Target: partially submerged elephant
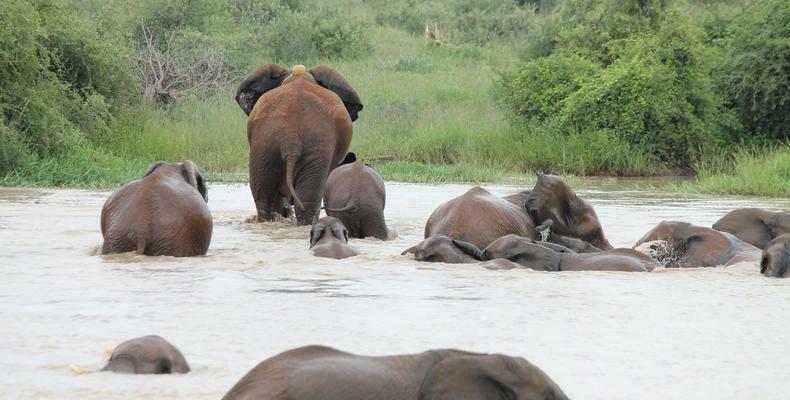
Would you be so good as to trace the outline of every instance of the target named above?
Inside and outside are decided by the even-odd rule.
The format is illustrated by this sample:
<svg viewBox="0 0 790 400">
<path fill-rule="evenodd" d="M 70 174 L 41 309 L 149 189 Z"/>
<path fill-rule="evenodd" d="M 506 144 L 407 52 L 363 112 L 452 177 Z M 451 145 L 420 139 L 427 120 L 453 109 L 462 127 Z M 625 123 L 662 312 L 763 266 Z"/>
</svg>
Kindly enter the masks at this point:
<svg viewBox="0 0 790 400">
<path fill-rule="evenodd" d="M 468 263 L 485 262 L 485 267 L 491 269 L 508 269 L 520 266 L 541 271 L 582 271 L 586 270 L 605 271 L 646 272 L 660 265 L 651 258 L 633 249 L 613 249 L 591 253 L 578 253 L 564 246 L 553 243 L 536 241 L 530 238 L 509 234 L 497 239 L 482 250 L 471 243 L 453 239 L 445 235 L 434 235 L 403 253 L 414 252 L 416 261 L 455 263 Z"/>
<path fill-rule="evenodd" d="M 323 196 L 325 210 L 328 216 L 335 217 L 342 221 L 348 230 L 350 236 L 356 238 L 374 237 L 385 241 L 388 236 L 388 230 L 384 216 L 384 211 L 386 200 L 386 193 L 384 181 L 378 173 L 371 167 L 364 164 L 350 152 L 346 158 L 348 162 L 338 167 L 331 172 L 327 180 Z"/>
<path fill-rule="evenodd" d="M 310 235 L 310 248 L 314 255 L 318 257 L 339 259 L 346 258 L 358 255 L 358 252 L 348 244 L 348 232 L 345 226 L 339 219 L 332 217 L 323 217 L 316 222 L 311 228 Z"/>
<path fill-rule="evenodd" d="M 119 373 L 140 374 L 159 374 L 186 373 L 191 370 L 182 353 L 173 345 L 158 335 L 148 335 L 123 342 L 115 348 L 107 364 L 102 370 Z"/>
<path fill-rule="evenodd" d="M 433 235 L 442 234 L 458 240 L 469 242 L 479 248 L 484 248 L 498 238 L 510 234 L 537 239 L 539 232 L 550 232 L 547 239 L 578 251 L 593 252 L 611 248 L 592 206 L 576 195 L 562 178 L 551 175 L 538 174 L 538 179 L 532 191 L 525 191 L 503 198 L 498 197 L 478 186 L 472 188 L 462 195 L 440 205 L 430 216 L 425 227 L 424 235 L 426 239 Z"/>
<path fill-rule="evenodd" d="M 250 371 L 224 395 L 223 400 L 270 400 L 279 399 L 302 400 L 356 400 L 379 399 L 398 400 L 509 399 L 532 400 L 567 400 L 567 396 L 544 372 L 523 358 L 496 354 L 483 354 L 454 350 L 432 350 L 417 354 L 373 357 L 356 355 L 321 346 L 307 346 L 283 352 L 260 363 Z"/>
<path fill-rule="evenodd" d="M 761 261 L 761 273 L 768 277 L 776 277 L 780 278 L 790 276 L 790 272 L 788 270 L 790 266 L 790 233 L 784 233 L 772 239 L 766 246 L 762 254 Z"/>
<path fill-rule="evenodd" d="M 733 234 L 741 240 L 761 249 L 765 249 L 768 243 L 773 239 L 784 233 L 790 233 L 790 211 L 778 212 L 757 208 L 741 208 L 730 212 L 713 224 L 713 229 Z"/>
<path fill-rule="evenodd" d="M 636 244 L 634 248 L 649 255 L 666 267 L 713 267 L 721 265 L 731 265 L 741 262 L 756 262 L 760 260 L 760 250 L 730 234 L 709 228 L 676 221 L 662 221 L 641 238 Z"/>
<path fill-rule="evenodd" d="M 112 194 L 104 204 L 101 214 L 101 229 L 104 240 L 102 247 L 103 254 L 131 251 L 147 255 L 168 255 L 177 257 L 202 255 L 206 253 L 211 240 L 213 227 L 212 217 L 207 204 L 208 199 L 205 172 L 189 159 L 178 164 L 159 161 L 151 166 L 142 178 L 129 183 Z"/>
<path fill-rule="evenodd" d="M 285 216 L 289 216 L 291 200 L 296 206 L 295 212 L 298 225 L 311 225 L 318 215 L 325 183 L 329 174 L 346 155 L 352 136 L 352 124 L 363 106 L 356 92 L 337 70 L 326 66 L 318 66 L 308 71 L 304 66 L 298 65 L 289 71 L 275 64 L 266 64 L 251 72 L 240 85 L 236 94 L 236 101 L 249 116 L 247 129 L 250 152 L 249 164 L 251 189 L 260 221 L 272 220 L 275 213 Z"/>
</svg>

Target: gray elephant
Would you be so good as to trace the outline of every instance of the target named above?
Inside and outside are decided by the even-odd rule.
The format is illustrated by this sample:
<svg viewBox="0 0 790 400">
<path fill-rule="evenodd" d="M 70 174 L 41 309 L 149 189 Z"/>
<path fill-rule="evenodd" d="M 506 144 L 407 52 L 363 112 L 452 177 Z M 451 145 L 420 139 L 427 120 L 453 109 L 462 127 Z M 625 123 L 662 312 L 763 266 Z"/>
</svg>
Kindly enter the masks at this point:
<svg viewBox="0 0 790 400">
<path fill-rule="evenodd" d="M 337 70 L 326 66 L 318 66 L 308 71 L 303 65 L 296 66 L 290 71 L 274 64 L 267 64 L 253 71 L 240 85 L 236 94 L 237 102 L 248 116 L 247 131 L 250 148 L 249 169 L 251 190 L 256 206 L 259 221 L 273 220 L 275 214 L 289 216 L 291 201 L 296 205 L 297 225 L 310 225 L 317 219 L 325 183 L 329 174 L 345 156 L 352 137 L 352 124 L 363 106 L 356 92 Z"/>
<path fill-rule="evenodd" d="M 333 170 L 327 180 L 323 196 L 325 210 L 328 216 L 335 217 L 342 221 L 348 230 L 350 236 L 356 238 L 374 237 L 381 240 L 386 240 L 388 236 L 388 230 L 384 216 L 384 211 L 386 200 L 386 193 L 384 181 L 381 177 L 373 168 L 362 163 L 353 153 L 349 153 L 346 157 L 345 163 Z"/>
<path fill-rule="evenodd" d="M 123 342 L 115 348 L 107 364 L 102 370 L 119 373 L 138 374 L 157 374 L 186 373 L 191 370 L 182 353 L 173 345 L 158 335 L 148 335 Z"/>
<path fill-rule="evenodd" d="M 784 233 L 772 239 L 766 246 L 762 254 L 761 261 L 761 273 L 768 277 L 789 277 L 788 268 L 790 265 L 790 233 Z"/>
<path fill-rule="evenodd" d="M 761 249 L 766 248 L 768 242 L 780 235 L 786 233 L 790 233 L 790 211 L 780 212 L 776 212 L 758 208 L 740 208 L 732 211 L 713 224 L 713 229 L 733 234 L 741 240 L 754 246 Z"/>
<path fill-rule="evenodd" d="M 517 399 L 522 400 L 567 400 L 567 396 L 544 372 L 523 358 L 496 354 L 483 354 L 454 350 L 432 350 L 417 354 L 373 357 L 356 355 L 321 346 L 307 346 L 283 352 L 260 363 L 249 372 L 224 395 L 223 400 L 271 400 L 278 399 L 301 400 L 359 400 L 376 399 L 399 400 Z"/>
<path fill-rule="evenodd" d="M 759 262 L 761 255 L 760 250 L 729 233 L 678 221 L 663 221 L 642 237 L 635 245 L 635 249 L 649 255 L 666 267 L 684 268 L 693 267 L 713 267 L 721 265 L 731 265 L 741 262 Z"/>
<path fill-rule="evenodd" d="M 189 159 L 175 165 L 159 160 L 151 166 L 141 179 L 135 180 L 113 193 L 104 204 L 101 214 L 101 229 L 104 240 L 102 247 L 103 254 L 131 251 L 147 255 L 167 255 L 179 257 L 202 255 L 206 253 L 211 240 L 213 227 L 212 217 L 207 204 L 208 198 L 205 172 Z"/>
<path fill-rule="evenodd" d="M 314 255 L 318 257 L 340 259 L 346 258 L 358 255 L 358 252 L 348 244 L 348 232 L 342 221 L 333 217 L 323 217 L 316 222 L 311 228 L 310 235 L 310 248 Z"/>
</svg>

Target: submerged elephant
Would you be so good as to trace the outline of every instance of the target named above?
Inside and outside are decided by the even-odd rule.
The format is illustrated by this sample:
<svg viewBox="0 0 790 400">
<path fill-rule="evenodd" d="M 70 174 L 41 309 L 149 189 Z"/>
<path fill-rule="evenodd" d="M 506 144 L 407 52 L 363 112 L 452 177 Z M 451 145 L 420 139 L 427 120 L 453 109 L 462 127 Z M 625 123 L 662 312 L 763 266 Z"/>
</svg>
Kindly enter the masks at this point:
<svg viewBox="0 0 790 400">
<path fill-rule="evenodd" d="M 260 363 L 250 371 L 224 395 L 223 400 L 271 400 L 278 399 L 301 400 L 353 400 L 376 399 L 402 400 L 501 399 L 540 400 L 567 400 L 567 396 L 544 372 L 523 358 L 496 354 L 483 354 L 454 350 L 431 350 L 417 354 L 373 357 L 356 355 L 321 346 L 307 346 L 283 352 Z"/>
<path fill-rule="evenodd" d="M 761 249 L 765 248 L 769 241 L 784 233 L 790 233 L 790 211 L 781 212 L 777 212 L 756 208 L 740 208 L 732 211 L 713 224 L 713 229 L 733 234 L 741 240 Z"/>
<path fill-rule="evenodd" d="M 123 342 L 115 348 L 107 365 L 101 370 L 119 373 L 140 374 L 159 374 L 186 373 L 191 370 L 182 353 L 173 345 L 158 335 L 148 335 Z"/>
<path fill-rule="evenodd" d="M 442 234 L 436 234 L 429 237 L 418 244 L 402 252 L 401 255 L 409 253 L 414 253 L 414 257 L 416 261 L 427 262 L 461 263 L 472 263 L 480 261 L 482 256 L 478 247 L 471 243 L 453 238 Z"/>
<path fill-rule="evenodd" d="M 771 240 L 766 246 L 762 254 L 761 261 L 761 273 L 769 277 L 778 277 L 780 278 L 789 276 L 788 269 L 790 266 L 790 233 L 784 233 Z"/>
<path fill-rule="evenodd" d="M 482 261 L 504 259 L 528 268 L 545 271 L 611 271 L 634 272 L 647 272 L 660 265 L 656 261 L 642 253 L 632 249 L 622 248 L 605 250 L 601 252 L 591 253 L 577 253 L 563 246 L 551 243 L 539 242 L 527 238 L 509 235 L 498 239 L 492 243 L 482 251 Z"/>
<path fill-rule="evenodd" d="M 189 159 L 181 163 L 175 164 L 158 161 L 151 166 L 142 178 L 130 183 L 113 193 L 104 204 L 101 214 L 101 229 L 104 240 L 102 247 L 102 254 L 132 251 L 147 255 L 193 256 L 205 254 L 209 246 L 213 228 L 212 217 L 207 204 L 208 199 L 205 172 Z"/>
<path fill-rule="evenodd" d="M 327 180 L 323 196 L 326 214 L 341 220 L 348 230 L 350 236 L 356 238 L 374 237 L 385 241 L 388 236 L 388 230 L 384 216 L 384 211 L 386 200 L 386 193 L 384 181 L 374 169 L 364 164 L 355 157 L 352 152 L 346 156 L 347 163 L 339 166 L 331 172 Z"/>
<path fill-rule="evenodd" d="M 755 262 L 760 261 L 760 250 L 730 234 L 709 228 L 676 221 L 662 221 L 636 243 L 635 248 L 651 256 L 664 266 L 684 268 L 691 267 L 713 267 L 721 265 L 732 265 L 742 261 Z"/>
<path fill-rule="evenodd" d="M 534 225 L 540 225 L 552 220 L 551 233 L 578 239 L 589 243 L 599 249 L 612 249 L 611 245 L 604 235 L 603 230 L 596 213 L 591 205 L 576 194 L 565 180 L 558 176 L 537 173 L 537 183 L 527 198 L 525 205 Z"/>
<path fill-rule="evenodd" d="M 272 220 L 275 213 L 286 216 L 290 213 L 290 202 L 295 203 L 297 225 L 311 225 L 318 215 L 325 183 L 329 174 L 345 156 L 352 137 L 352 124 L 363 106 L 356 92 L 337 70 L 326 66 L 318 66 L 308 71 L 304 66 L 296 65 L 290 72 L 274 64 L 267 64 L 253 71 L 240 85 L 236 94 L 236 101 L 248 115 L 247 131 L 250 148 L 249 170 L 251 191 L 255 202 L 259 221 Z"/>
<path fill-rule="evenodd" d="M 532 191 L 525 191 L 503 198 L 496 197 L 486 190 L 478 186 L 472 188 L 462 195 L 440 205 L 430 216 L 425 226 L 424 237 L 440 234 L 471 243 L 480 248 L 484 248 L 498 238 L 510 234 L 536 239 L 539 232 L 551 232 L 548 236 L 549 241 L 565 245 L 577 251 L 593 252 L 611 248 L 593 208 L 573 192 L 565 181 L 555 176 L 538 174 L 538 179 Z"/>
<path fill-rule="evenodd" d="M 312 227 L 310 233 L 310 248 L 315 256 L 319 257 L 339 259 L 346 258 L 358 255 L 358 252 L 348 244 L 348 232 L 346 228 L 339 219 L 332 217 L 323 217 L 316 222 Z"/>
</svg>

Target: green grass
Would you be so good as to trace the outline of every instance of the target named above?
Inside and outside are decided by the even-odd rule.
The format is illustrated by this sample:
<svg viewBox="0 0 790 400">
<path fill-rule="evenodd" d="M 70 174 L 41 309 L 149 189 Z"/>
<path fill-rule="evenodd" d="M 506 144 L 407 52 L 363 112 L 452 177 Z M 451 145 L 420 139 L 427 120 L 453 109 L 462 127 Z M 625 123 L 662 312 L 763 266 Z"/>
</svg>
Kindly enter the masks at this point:
<svg viewBox="0 0 790 400">
<path fill-rule="evenodd" d="M 669 188 L 678 191 L 736 195 L 790 196 L 790 144 L 756 151 L 741 151 L 733 157 L 718 159 L 714 162 L 710 161 L 697 164 L 698 177 L 694 181 L 672 184 Z"/>
</svg>

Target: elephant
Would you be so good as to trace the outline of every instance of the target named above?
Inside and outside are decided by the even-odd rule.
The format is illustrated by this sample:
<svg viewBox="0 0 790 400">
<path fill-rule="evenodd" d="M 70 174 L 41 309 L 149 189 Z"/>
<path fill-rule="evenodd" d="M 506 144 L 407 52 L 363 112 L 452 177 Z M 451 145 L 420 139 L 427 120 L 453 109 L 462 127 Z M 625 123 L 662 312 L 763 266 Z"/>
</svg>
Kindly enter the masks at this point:
<svg viewBox="0 0 790 400">
<path fill-rule="evenodd" d="M 763 251 L 761 259 L 761 273 L 768 277 L 788 277 L 788 266 L 790 266 L 790 233 L 784 233 L 772 239 L 767 245 Z"/>
<path fill-rule="evenodd" d="M 758 208 L 741 208 L 730 212 L 713 224 L 713 229 L 733 234 L 741 240 L 754 246 L 761 249 L 765 249 L 769 241 L 782 234 L 786 233 L 790 233 L 790 211 L 776 212 Z"/>
<path fill-rule="evenodd" d="M 333 217 L 323 217 L 316 222 L 312 227 L 310 233 L 310 248 L 315 256 L 326 258 L 342 259 L 358 255 L 358 252 L 348 244 L 348 232 L 342 221 Z"/>
<path fill-rule="evenodd" d="M 543 371 L 523 358 L 497 354 L 483 354 L 451 349 L 430 350 L 417 354 L 386 356 L 360 356 L 328 347 L 314 345 L 288 350 L 261 362 L 240 379 L 224 396 L 222 400 L 269 400 L 279 399 L 302 400 L 352 400 L 375 399 L 399 400 L 502 399 L 538 400 L 567 400 L 568 398 L 554 381 Z"/>
<path fill-rule="evenodd" d="M 189 372 L 190 368 L 181 352 L 173 345 L 158 335 L 147 335 L 123 342 L 115 348 L 107 364 L 102 370 L 118 373 L 139 374 L 166 374 L 177 373 L 181 374 Z"/>
<path fill-rule="evenodd" d="M 241 83 L 236 93 L 236 100 L 244 112 L 248 114 L 247 131 L 250 150 L 249 166 L 250 186 L 255 203 L 259 222 L 272 220 L 275 213 L 288 217 L 291 203 L 295 204 L 297 225 L 311 225 L 317 218 L 325 183 L 329 174 L 346 155 L 352 136 L 352 124 L 363 107 L 359 97 L 352 87 L 338 71 L 328 66 L 318 66 L 308 71 L 303 65 L 294 66 L 290 72 L 275 64 L 266 64 L 252 71 Z"/>
<path fill-rule="evenodd" d="M 592 206 L 576 194 L 565 180 L 558 176 L 538 173 L 536 184 L 527 198 L 525 206 L 535 225 L 543 225 L 547 220 L 552 220 L 551 233 L 569 237 L 576 238 L 589 243 L 596 248 L 605 250 L 613 248 L 604 235 L 602 227 Z"/>
<path fill-rule="evenodd" d="M 440 234 L 436 234 L 427 238 L 417 245 L 405 250 L 400 254 L 414 253 L 415 260 L 423 262 L 465 263 L 472 263 L 482 260 L 481 250 L 473 244 L 465 241 L 452 238 L 446 235 Z"/>
<path fill-rule="evenodd" d="M 384 216 L 386 197 L 385 185 L 383 179 L 373 168 L 362 163 L 353 153 L 349 153 L 346 158 L 346 163 L 339 166 L 330 173 L 327 180 L 323 196 L 325 210 L 327 215 L 338 218 L 346 226 L 351 237 L 358 238 L 374 237 L 385 241 L 388 237 L 388 230 Z"/>
<path fill-rule="evenodd" d="M 553 230 L 548 236 L 549 241 L 565 245 L 580 252 L 596 252 L 603 248 L 612 248 L 603 234 L 602 228 L 592 207 L 577 196 L 561 178 L 548 175 L 540 175 L 533 191 L 523 191 L 504 198 L 497 197 L 481 187 L 477 186 L 470 189 L 465 193 L 440 205 L 430 216 L 425 226 L 424 235 L 426 239 L 435 234 L 443 234 L 455 239 L 471 243 L 478 248 L 484 248 L 498 238 L 510 234 L 537 239 L 538 233 Z M 538 224 L 535 218 L 540 218 Z"/>
<path fill-rule="evenodd" d="M 749 244 L 743 242 L 732 234 L 684 222 L 672 221 L 662 221 L 639 240 L 633 248 L 651 256 L 664 266 L 671 268 L 706 267 L 713 267 L 721 265 L 731 265 L 741 262 L 759 262 L 761 254 L 760 250 Z"/>
<path fill-rule="evenodd" d="M 207 205 L 208 199 L 205 172 L 190 159 L 179 163 L 169 163 L 159 161 L 150 166 L 142 178 L 131 182 L 115 192 L 105 202 L 101 214 L 101 230 L 103 237 L 102 254 L 134 251 L 141 255 L 166 255 L 179 257 L 205 255 L 211 240 L 213 227 L 212 216 Z"/>
<path fill-rule="evenodd" d="M 537 242 L 528 238 L 516 236 L 511 234 L 497 239 L 482 251 L 482 261 L 504 259 L 532 269 L 544 271 L 611 271 L 634 272 L 647 272 L 660 265 L 655 260 L 636 250 L 625 248 L 611 249 L 593 253 L 579 253 L 560 245 L 543 242 Z"/>
</svg>

